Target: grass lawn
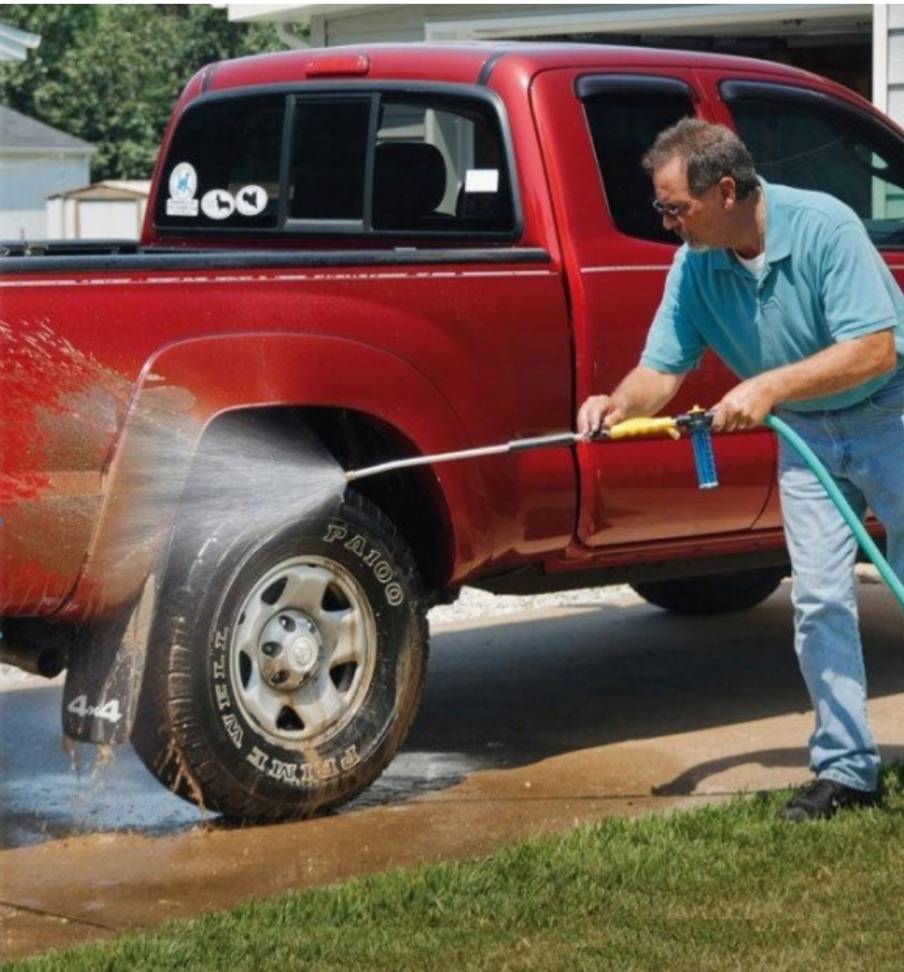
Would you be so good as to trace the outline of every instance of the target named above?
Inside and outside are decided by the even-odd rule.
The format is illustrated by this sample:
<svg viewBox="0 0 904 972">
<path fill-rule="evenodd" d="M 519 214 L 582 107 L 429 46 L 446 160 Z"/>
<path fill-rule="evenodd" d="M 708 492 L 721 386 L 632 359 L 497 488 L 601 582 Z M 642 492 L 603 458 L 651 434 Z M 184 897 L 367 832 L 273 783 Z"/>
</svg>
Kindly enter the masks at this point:
<svg viewBox="0 0 904 972">
<path fill-rule="evenodd" d="M 904 766 L 885 771 L 885 807 L 846 813 L 828 822 L 791 825 L 773 817 L 787 793 L 740 799 L 728 805 L 629 821 L 614 819 L 576 829 L 565 836 L 520 844 L 478 861 L 385 874 L 248 905 L 204 919 L 169 923 L 156 933 L 123 938 L 4 966 L 8 969 L 51 970 L 255 970 L 442 970 L 567 970 L 836 969 L 853 970 L 904 969 Z"/>
</svg>

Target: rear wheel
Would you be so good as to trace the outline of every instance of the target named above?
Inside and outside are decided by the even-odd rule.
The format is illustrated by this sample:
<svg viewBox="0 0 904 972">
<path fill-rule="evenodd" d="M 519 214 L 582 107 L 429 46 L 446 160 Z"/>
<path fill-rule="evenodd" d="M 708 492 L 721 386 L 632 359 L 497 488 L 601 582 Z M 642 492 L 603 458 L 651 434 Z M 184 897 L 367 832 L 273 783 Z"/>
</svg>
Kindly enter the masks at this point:
<svg viewBox="0 0 904 972">
<path fill-rule="evenodd" d="M 639 595 L 652 604 L 679 614 L 716 614 L 746 610 L 759 604 L 772 594 L 788 571 L 786 567 L 765 568 L 696 577 L 638 583 L 631 586 Z"/>
<path fill-rule="evenodd" d="M 374 505 L 353 495 L 333 514 L 314 522 L 284 525 L 263 536 L 248 536 L 227 523 L 190 557 L 175 556 L 162 587 L 133 741 L 144 762 L 161 781 L 180 796 L 238 821 L 263 821 L 307 816 L 350 800 L 376 778 L 398 750 L 411 723 L 421 695 L 427 655 L 427 630 L 414 562 L 399 532 Z"/>
</svg>

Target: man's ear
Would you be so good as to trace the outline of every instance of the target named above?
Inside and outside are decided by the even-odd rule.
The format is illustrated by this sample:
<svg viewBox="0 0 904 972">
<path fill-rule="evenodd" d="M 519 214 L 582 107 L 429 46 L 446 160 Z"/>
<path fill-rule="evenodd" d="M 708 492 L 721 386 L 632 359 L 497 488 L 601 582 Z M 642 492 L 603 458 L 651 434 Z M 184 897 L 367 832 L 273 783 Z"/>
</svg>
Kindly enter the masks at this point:
<svg viewBox="0 0 904 972">
<path fill-rule="evenodd" d="M 719 181 L 718 185 L 723 206 L 727 210 L 733 210 L 737 202 L 736 186 L 735 181 L 732 176 L 723 176 Z"/>
</svg>

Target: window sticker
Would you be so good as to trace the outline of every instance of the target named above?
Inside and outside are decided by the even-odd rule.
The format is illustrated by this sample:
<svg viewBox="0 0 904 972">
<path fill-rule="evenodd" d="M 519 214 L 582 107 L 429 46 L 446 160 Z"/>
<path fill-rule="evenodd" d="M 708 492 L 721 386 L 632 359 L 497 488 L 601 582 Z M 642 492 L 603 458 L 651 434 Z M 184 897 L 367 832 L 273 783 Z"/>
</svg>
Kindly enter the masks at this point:
<svg viewBox="0 0 904 972">
<path fill-rule="evenodd" d="M 183 216 L 196 217 L 198 213 L 198 202 L 195 197 L 197 190 L 197 176 L 196 171 L 190 163 L 182 162 L 177 164 L 171 172 L 168 185 L 169 191 L 169 197 L 166 202 L 166 211 L 168 216 Z"/>
<path fill-rule="evenodd" d="M 467 169 L 465 175 L 465 193 L 494 193 L 498 192 L 499 182 L 499 169 Z"/>
<path fill-rule="evenodd" d="M 204 194 L 201 200 L 201 208 L 204 215 L 213 220 L 223 220 L 232 216 L 236 208 L 236 204 L 232 194 L 223 189 L 212 189 Z"/>
<path fill-rule="evenodd" d="M 268 194 L 261 186 L 252 184 L 243 187 L 235 193 L 235 205 L 237 210 L 242 216 L 251 217 L 259 215 L 266 207 L 268 200 Z"/>
</svg>

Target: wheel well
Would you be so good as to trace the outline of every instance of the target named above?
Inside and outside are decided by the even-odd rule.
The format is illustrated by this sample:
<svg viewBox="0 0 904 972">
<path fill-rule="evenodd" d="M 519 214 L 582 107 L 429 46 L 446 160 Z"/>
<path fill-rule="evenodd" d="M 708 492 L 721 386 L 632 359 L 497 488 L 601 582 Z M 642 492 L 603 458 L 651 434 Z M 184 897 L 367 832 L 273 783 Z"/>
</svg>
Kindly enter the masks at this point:
<svg viewBox="0 0 904 972">
<path fill-rule="evenodd" d="M 273 406 L 234 410 L 217 417 L 206 428 L 195 456 L 184 496 L 190 493 L 192 482 L 201 479 L 206 455 L 220 451 L 222 441 L 241 442 L 253 437 L 291 442 L 313 438 L 345 469 L 360 468 L 371 464 L 418 455 L 418 450 L 394 428 L 364 413 L 337 408 Z M 447 506 L 436 479 L 428 467 L 395 471 L 355 482 L 354 489 L 380 508 L 395 524 L 412 550 L 426 592 L 437 593 L 442 591 L 452 570 L 451 525 Z"/>
</svg>

